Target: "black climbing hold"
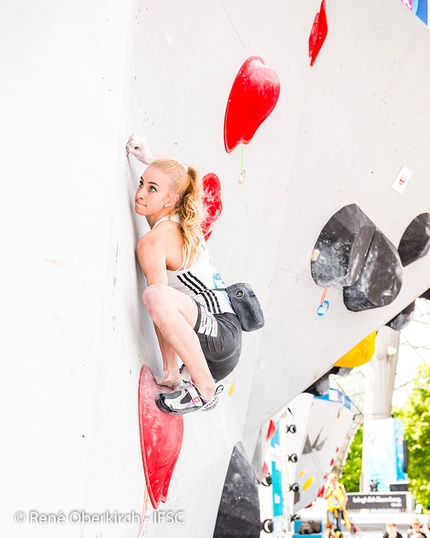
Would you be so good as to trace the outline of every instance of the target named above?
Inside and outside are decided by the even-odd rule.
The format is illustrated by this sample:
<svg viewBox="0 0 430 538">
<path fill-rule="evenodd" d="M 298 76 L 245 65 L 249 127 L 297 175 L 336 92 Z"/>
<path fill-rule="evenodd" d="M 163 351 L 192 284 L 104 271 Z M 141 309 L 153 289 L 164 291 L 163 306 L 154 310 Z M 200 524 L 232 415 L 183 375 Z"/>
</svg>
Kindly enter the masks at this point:
<svg viewBox="0 0 430 538">
<path fill-rule="evenodd" d="M 274 524 L 272 519 L 265 519 L 261 524 L 261 530 L 267 533 L 273 533 L 274 528 Z"/>
<path fill-rule="evenodd" d="M 365 261 L 357 281 L 352 286 L 344 287 L 343 294 L 344 303 L 347 309 L 355 312 L 368 310 L 389 305 L 395 300 L 399 293 L 402 285 L 403 273 L 402 264 L 398 253 L 395 247 L 379 229 L 376 229 Z"/>
<path fill-rule="evenodd" d="M 260 518 L 260 510 L 258 492 L 258 486 L 259 482 L 252 467 L 245 454 L 242 444 L 239 442 L 234 448 L 232 454 L 225 481 L 220 503 L 213 538 L 259 538 L 261 525 Z"/>
<path fill-rule="evenodd" d="M 352 285 L 357 279 L 363 264 L 375 230 L 376 226 L 355 203 L 344 207 L 331 217 L 322 230 L 315 245 L 311 260 L 311 273 L 316 284 L 323 287 Z"/>
<path fill-rule="evenodd" d="M 402 311 L 388 322 L 386 325 L 391 328 L 397 331 L 403 330 L 413 319 L 415 305 L 415 301 L 409 305 Z"/>
<path fill-rule="evenodd" d="M 261 482 L 263 486 L 268 487 L 271 485 L 272 485 L 272 477 L 270 473 L 263 478 Z"/>
<path fill-rule="evenodd" d="M 422 213 L 413 220 L 406 229 L 400 241 L 398 250 L 402 263 L 404 267 L 423 257 L 428 253 L 430 246 L 430 213 Z"/>
<path fill-rule="evenodd" d="M 425 300 L 430 300 L 430 289 L 426 290 L 421 296 L 420 294 L 420 298 L 427 299 Z"/>
<path fill-rule="evenodd" d="M 332 374 L 337 375 L 342 377 L 347 375 L 351 372 L 353 368 L 345 367 L 340 367 L 334 366 L 329 372 L 329 374 Z"/>
<path fill-rule="evenodd" d="M 330 388 L 329 376 L 329 372 L 321 377 L 306 389 L 302 392 L 313 394 L 312 395 L 316 396 L 322 396 L 328 393 Z"/>
<path fill-rule="evenodd" d="M 261 482 L 263 477 L 262 470 L 263 465 L 262 456 L 262 442 L 261 429 L 258 437 L 256 445 L 251 463 L 255 474 L 259 482 Z"/>
</svg>

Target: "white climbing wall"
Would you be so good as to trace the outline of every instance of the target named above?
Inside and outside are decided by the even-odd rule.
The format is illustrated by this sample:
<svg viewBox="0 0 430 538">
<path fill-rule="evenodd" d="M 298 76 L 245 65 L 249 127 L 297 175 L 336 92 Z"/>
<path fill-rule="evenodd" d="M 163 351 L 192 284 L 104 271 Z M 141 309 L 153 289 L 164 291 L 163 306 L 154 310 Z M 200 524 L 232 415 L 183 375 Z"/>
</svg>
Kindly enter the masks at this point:
<svg viewBox="0 0 430 538">
<path fill-rule="evenodd" d="M 150 537 L 212 537 L 231 449 L 241 439 L 252 457 L 263 423 L 332 366 L 341 356 L 373 330 L 379 328 L 430 286 L 430 256 L 405 268 L 402 293 L 390 307 L 352 314 L 343 306 L 341 290 L 328 289 L 329 310 L 323 318 L 316 315 L 322 292 L 310 276 L 310 256 L 319 232 L 330 217 L 343 206 L 355 202 L 396 246 L 408 224 L 420 213 L 430 211 L 429 154 L 430 35 L 427 27 L 398 0 L 326 0 L 329 34 L 313 67 L 309 67 L 308 38 L 320 2 L 246 1 L 220 0 L 176 2 L 109 0 L 103 2 L 23 1 L 4 6 L 0 25 L 1 107 L 0 145 L 2 149 L 0 206 L 2 267 L 1 306 L 2 511 L 1 528 L 7 537 L 137 538 L 139 523 L 96 520 L 116 511 L 135 521 L 143 506 L 144 489 L 137 416 L 137 379 L 142 363 L 158 369 L 159 357 L 153 331 L 140 300 L 144 284 L 134 257 L 135 240 L 148 228 L 133 213 L 133 195 L 142 166 L 125 158 L 124 145 L 131 131 L 144 135 L 155 153 L 166 153 L 195 165 L 203 173 L 216 172 L 222 183 L 224 212 L 209 241 L 212 256 L 227 281 L 251 281 L 266 311 L 266 328 L 245 336 L 241 364 L 227 381 L 221 404 L 210 414 L 185 417 L 185 441 L 171 485 L 169 501 L 159 509 L 183 513 L 182 524 L 157 523 L 150 507 L 145 532 Z M 243 61 L 256 54 L 280 76 L 281 92 L 277 107 L 244 149 L 246 180 L 239 186 L 240 150 L 227 155 L 223 145 L 223 119 L 231 84 Z M 390 188 L 403 165 L 414 174 L 402 196 Z M 82 512 L 93 518 L 79 523 Z"/>
<path fill-rule="evenodd" d="M 293 514 L 307 507 L 317 496 L 334 464 L 341 445 L 347 434 L 353 420 L 353 413 L 350 408 L 352 404 L 338 391 L 331 389 L 324 398 L 313 397 L 306 393 L 300 394 L 288 404 L 287 423 L 296 425 L 296 431 L 287 433 L 286 449 L 288 450 L 288 455 L 295 454 L 298 460 L 288 462 L 288 475 L 291 484 L 296 483 L 300 489 L 295 498 Z M 290 494 L 294 499 L 294 494 Z"/>
</svg>

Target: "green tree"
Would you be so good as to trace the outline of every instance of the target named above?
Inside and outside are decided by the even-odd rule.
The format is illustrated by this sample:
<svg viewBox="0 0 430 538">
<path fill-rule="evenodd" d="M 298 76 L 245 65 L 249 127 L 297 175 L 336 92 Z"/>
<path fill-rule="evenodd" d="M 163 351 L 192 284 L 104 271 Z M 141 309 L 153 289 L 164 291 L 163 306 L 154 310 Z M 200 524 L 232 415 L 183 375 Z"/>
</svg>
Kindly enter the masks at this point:
<svg viewBox="0 0 430 538">
<path fill-rule="evenodd" d="M 344 485 L 347 491 L 352 492 L 360 492 L 360 480 L 362 461 L 363 430 L 363 423 L 357 429 L 349 448 L 346 459 L 341 472 L 341 481 Z"/>
<path fill-rule="evenodd" d="M 418 368 L 416 377 L 413 387 L 405 405 L 401 408 L 394 409 L 395 416 L 402 421 L 405 431 L 405 438 L 408 444 L 409 462 L 408 469 L 409 489 L 414 496 L 417 503 L 421 503 L 426 510 L 430 510 L 430 365 L 426 364 Z"/>
</svg>

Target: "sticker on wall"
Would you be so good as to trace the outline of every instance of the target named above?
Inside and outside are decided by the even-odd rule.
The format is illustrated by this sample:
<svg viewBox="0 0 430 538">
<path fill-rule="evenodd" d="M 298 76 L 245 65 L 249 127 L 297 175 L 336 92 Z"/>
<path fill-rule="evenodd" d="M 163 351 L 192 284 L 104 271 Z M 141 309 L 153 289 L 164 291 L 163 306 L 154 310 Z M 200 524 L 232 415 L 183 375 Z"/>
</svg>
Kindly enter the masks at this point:
<svg viewBox="0 0 430 538">
<path fill-rule="evenodd" d="M 328 300 L 326 300 L 326 297 L 328 289 L 326 286 L 323 291 L 322 296 L 320 300 L 320 304 L 317 310 L 317 315 L 320 316 L 324 316 L 327 312 L 329 308 L 330 305 Z"/>
<path fill-rule="evenodd" d="M 324 300 L 319 306 L 317 310 L 317 315 L 320 316 L 320 317 L 325 315 L 329 309 L 330 304 L 328 300 Z"/>
<path fill-rule="evenodd" d="M 226 108 L 224 124 L 224 142 L 226 151 L 230 153 L 240 143 L 247 144 L 251 141 L 256 131 L 261 124 L 273 111 L 278 101 L 280 90 L 280 81 L 276 72 L 271 68 L 265 65 L 263 60 L 257 56 L 252 56 L 246 60 L 240 69 L 232 85 Z"/>
<path fill-rule="evenodd" d="M 412 172 L 407 168 L 403 166 L 395 181 L 392 186 L 393 189 L 400 194 L 404 194 L 403 193 L 412 176 Z"/>
<path fill-rule="evenodd" d="M 311 60 L 309 65 L 313 66 L 316 59 L 319 53 L 326 38 L 328 31 L 327 19 L 325 5 L 325 0 L 322 0 L 319 12 L 315 16 L 311 31 L 309 38 L 309 56 Z"/>
<path fill-rule="evenodd" d="M 220 217 L 223 209 L 221 194 L 221 184 L 219 178 L 213 173 L 209 173 L 204 176 L 202 180 L 203 194 L 202 201 L 205 213 L 205 218 L 202 224 L 202 229 L 205 240 L 208 240 L 213 230 L 216 223 Z"/>
</svg>

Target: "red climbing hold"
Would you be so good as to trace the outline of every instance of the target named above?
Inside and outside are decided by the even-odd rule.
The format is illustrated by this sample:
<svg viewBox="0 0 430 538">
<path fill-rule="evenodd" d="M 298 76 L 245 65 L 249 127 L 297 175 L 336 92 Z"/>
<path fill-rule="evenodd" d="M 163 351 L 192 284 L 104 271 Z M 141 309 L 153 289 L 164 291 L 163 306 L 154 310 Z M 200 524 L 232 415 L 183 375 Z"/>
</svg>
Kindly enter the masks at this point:
<svg viewBox="0 0 430 538">
<path fill-rule="evenodd" d="M 271 113 L 275 107 L 280 93 L 280 84 L 279 77 L 273 69 L 265 65 L 261 57 L 253 56 L 245 61 L 238 73 L 231 89 L 225 113 L 224 130 L 224 137 L 225 149 L 229 153 L 240 143 L 249 143 L 260 125 Z"/>
<path fill-rule="evenodd" d="M 142 365 L 139 382 L 138 404 L 141 451 L 147 488 L 152 505 L 156 510 L 160 502 L 166 502 L 170 481 L 181 449 L 184 429 L 182 416 L 170 415 L 159 410 L 155 403 L 155 399 L 161 391 L 159 386 L 155 382 L 150 368 Z M 169 390 L 163 388 L 163 392 Z"/>
<path fill-rule="evenodd" d="M 203 193 L 202 201 L 205 212 L 205 218 L 202 224 L 203 235 L 206 241 L 208 240 L 214 228 L 215 224 L 221 215 L 223 207 L 221 197 L 221 185 L 218 177 L 214 173 L 209 173 L 203 177 L 202 181 Z"/>
<path fill-rule="evenodd" d="M 309 55 L 311 59 L 310 65 L 313 66 L 327 35 L 328 31 L 327 19 L 325 5 L 325 0 L 322 0 L 320 8 L 320 12 L 316 14 L 311 31 L 309 38 Z"/>
<path fill-rule="evenodd" d="M 273 420 L 270 420 L 267 434 L 266 438 L 266 442 L 267 441 L 272 438 L 276 431 L 276 425 Z"/>
</svg>

